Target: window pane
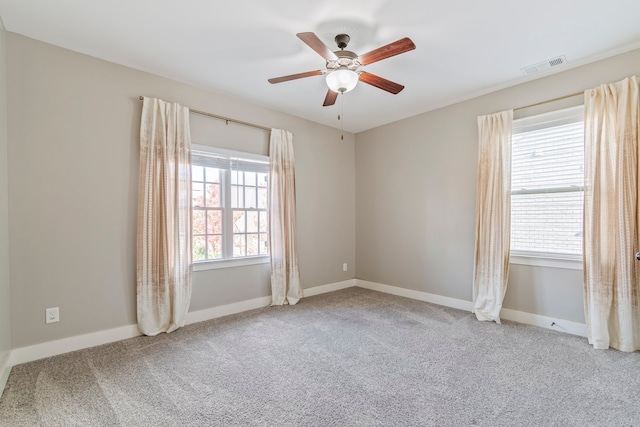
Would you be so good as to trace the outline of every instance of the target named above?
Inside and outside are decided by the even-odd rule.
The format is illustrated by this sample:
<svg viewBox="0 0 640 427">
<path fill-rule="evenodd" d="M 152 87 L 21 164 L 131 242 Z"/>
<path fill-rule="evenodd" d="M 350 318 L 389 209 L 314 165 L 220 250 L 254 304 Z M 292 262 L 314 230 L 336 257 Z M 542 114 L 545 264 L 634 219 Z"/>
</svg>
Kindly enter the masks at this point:
<svg viewBox="0 0 640 427">
<path fill-rule="evenodd" d="M 192 210 L 192 234 L 197 235 L 202 235 L 206 233 L 205 218 L 205 210 Z"/>
<path fill-rule="evenodd" d="M 206 170 L 206 181 L 210 183 L 220 183 L 220 170 L 216 168 L 211 168 L 207 167 Z"/>
<path fill-rule="evenodd" d="M 200 182 L 204 181 L 204 168 L 201 166 L 197 166 L 193 165 L 191 169 L 192 177 L 192 181 L 200 181 Z"/>
<path fill-rule="evenodd" d="M 259 255 L 259 238 L 258 234 L 247 234 L 247 256 L 255 256 Z"/>
<path fill-rule="evenodd" d="M 584 166 L 583 121 L 514 135 L 512 142 L 512 190 L 535 189 L 569 187 L 581 187 L 584 182 Z"/>
<path fill-rule="evenodd" d="M 245 178 L 245 182 L 244 184 L 248 186 L 256 186 L 256 173 L 254 172 L 245 172 L 244 174 Z"/>
<path fill-rule="evenodd" d="M 268 185 L 268 174 L 264 173 L 258 173 L 257 178 L 258 182 L 257 183 L 258 186 L 263 187 L 267 187 Z"/>
<path fill-rule="evenodd" d="M 221 236 L 209 236 L 208 239 L 208 259 L 218 259 L 222 258 L 222 245 Z"/>
<path fill-rule="evenodd" d="M 244 200 L 243 187 L 234 185 L 231 188 L 231 192 L 232 208 L 243 208 L 244 206 Z"/>
<path fill-rule="evenodd" d="M 243 185 L 244 183 L 244 176 L 242 171 L 234 170 L 231 171 L 232 184 Z"/>
<path fill-rule="evenodd" d="M 247 218 L 247 226 L 246 231 L 250 233 L 254 233 L 259 231 L 259 225 L 258 223 L 259 219 L 258 212 L 256 211 L 248 211 L 246 212 Z"/>
<path fill-rule="evenodd" d="M 267 199 L 268 192 L 267 188 L 258 188 L 258 206 L 256 206 L 260 209 L 267 209 L 268 207 L 268 197 Z"/>
<path fill-rule="evenodd" d="M 245 208 L 257 208 L 257 191 L 256 187 L 245 187 Z"/>
<path fill-rule="evenodd" d="M 233 239 L 233 257 L 237 257 L 246 256 L 246 234 L 234 234 Z"/>
<path fill-rule="evenodd" d="M 259 213 L 259 222 L 260 220 L 259 230 L 262 234 L 268 232 L 268 213 L 263 211 Z"/>
<path fill-rule="evenodd" d="M 263 255 L 268 255 L 269 253 L 268 239 L 268 235 L 265 233 L 260 233 L 260 254 Z"/>
<path fill-rule="evenodd" d="M 218 210 L 211 210 L 207 212 L 207 234 L 222 234 L 222 211 Z"/>
<path fill-rule="evenodd" d="M 221 207 L 220 200 L 221 202 L 220 191 L 220 184 L 206 184 L 206 207 Z"/>
<path fill-rule="evenodd" d="M 236 233 L 244 233 L 246 229 L 245 222 L 245 211 L 241 211 L 235 210 L 233 212 L 233 232 Z"/>
<path fill-rule="evenodd" d="M 198 183 L 192 182 L 192 207 L 203 207 L 204 205 L 204 194 L 203 185 L 202 183 Z"/>
<path fill-rule="evenodd" d="M 206 241 L 205 237 L 193 237 L 192 246 L 193 244 L 193 250 L 192 255 L 193 261 L 199 261 L 206 260 Z"/>
<path fill-rule="evenodd" d="M 582 251 L 582 227 L 583 191 L 576 192 L 512 195 L 512 216 L 511 249 L 516 251 L 539 252 L 554 254 L 580 255 Z"/>
</svg>

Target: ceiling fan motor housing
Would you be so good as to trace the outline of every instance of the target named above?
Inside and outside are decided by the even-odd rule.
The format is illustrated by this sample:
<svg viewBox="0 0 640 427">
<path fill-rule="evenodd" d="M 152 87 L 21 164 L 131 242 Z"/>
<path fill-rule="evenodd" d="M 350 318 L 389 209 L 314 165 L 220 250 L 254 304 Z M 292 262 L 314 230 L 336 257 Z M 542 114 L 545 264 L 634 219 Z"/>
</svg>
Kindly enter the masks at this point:
<svg viewBox="0 0 640 427">
<path fill-rule="evenodd" d="M 346 48 L 350 40 L 350 36 L 346 34 L 338 34 L 334 39 L 339 49 L 343 49 Z"/>
</svg>

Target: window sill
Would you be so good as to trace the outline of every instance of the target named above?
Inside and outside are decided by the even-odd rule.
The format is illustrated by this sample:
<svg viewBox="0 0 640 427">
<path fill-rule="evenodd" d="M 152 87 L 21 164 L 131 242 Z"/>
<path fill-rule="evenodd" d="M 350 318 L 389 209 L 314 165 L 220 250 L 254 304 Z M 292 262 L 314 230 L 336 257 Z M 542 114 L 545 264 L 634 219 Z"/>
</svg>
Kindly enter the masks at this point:
<svg viewBox="0 0 640 427">
<path fill-rule="evenodd" d="M 556 268 L 580 270 L 583 270 L 582 258 L 572 258 L 535 256 L 531 255 L 511 254 L 510 259 L 510 264 L 514 264 L 535 266 Z"/>
<path fill-rule="evenodd" d="M 260 264 L 265 264 L 270 263 L 270 256 L 257 256 L 253 257 L 234 259 L 226 259 L 211 261 L 202 261 L 193 263 L 193 271 L 200 271 L 217 269 L 224 268 L 230 268 L 237 267 Z"/>
</svg>

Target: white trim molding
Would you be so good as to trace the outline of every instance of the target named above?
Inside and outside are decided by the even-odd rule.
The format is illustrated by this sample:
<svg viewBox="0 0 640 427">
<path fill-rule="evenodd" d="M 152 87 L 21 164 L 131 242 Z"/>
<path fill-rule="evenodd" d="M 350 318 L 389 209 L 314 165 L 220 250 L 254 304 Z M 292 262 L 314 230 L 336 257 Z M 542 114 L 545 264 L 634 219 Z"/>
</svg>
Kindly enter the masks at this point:
<svg viewBox="0 0 640 427">
<path fill-rule="evenodd" d="M 0 397 L 1 397 L 5 388 L 11 369 L 11 365 L 8 363 L 11 352 L 8 351 L 0 357 Z"/>
<path fill-rule="evenodd" d="M 503 319 L 525 324 L 527 324 L 558 331 L 584 337 L 587 337 L 587 329 L 586 324 L 568 320 L 555 318 L 547 316 L 519 311 L 510 309 L 502 308 L 500 315 Z"/>
<path fill-rule="evenodd" d="M 309 297 L 322 294 L 344 289 L 356 286 L 357 279 L 350 279 L 344 281 L 323 285 L 307 288 L 304 289 L 303 294 L 304 297 Z"/>
<path fill-rule="evenodd" d="M 125 326 L 57 340 L 20 348 L 13 349 L 8 359 L 8 367 L 69 352 L 105 344 L 131 338 L 141 335 L 137 326 L 134 324 Z M 271 303 L 271 297 L 264 297 L 210 308 L 187 313 L 186 320 L 187 325 L 267 306 Z"/>
<path fill-rule="evenodd" d="M 472 311 L 473 305 L 471 301 L 462 300 L 414 290 L 372 282 L 356 279 L 357 286 L 363 288 L 408 298 L 431 303 L 467 311 Z"/>
<path fill-rule="evenodd" d="M 20 348 L 13 349 L 9 358 L 9 365 L 13 366 L 65 353 L 135 337 L 140 335 L 137 325 L 128 325 L 120 327 L 51 341 Z"/>
<path fill-rule="evenodd" d="M 5 356 L 3 361 L 0 357 L 0 391 L 4 389 L 4 382 L 8 378 L 11 367 L 16 365 L 33 361 L 48 357 L 131 338 L 141 335 L 136 324 L 105 330 L 51 341 L 14 349 Z M 255 309 L 266 307 L 271 304 L 271 296 L 267 296 L 191 312 L 187 313 L 186 320 L 187 325 L 217 318 Z M 355 286 L 355 279 L 304 289 L 304 296 L 311 296 Z"/>
<path fill-rule="evenodd" d="M 268 296 L 224 305 L 187 313 L 186 320 L 187 325 L 222 317 L 242 312 L 269 306 L 272 300 L 271 296 Z"/>
<path fill-rule="evenodd" d="M 137 325 L 127 325 L 115 328 L 14 349 L 0 358 L 0 391 L 4 389 L 11 367 L 20 364 L 65 353 L 135 337 L 140 335 Z M 356 286 L 367 289 L 472 312 L 473 305 L 471 301 L 464 300 L 393 286 L 357 279 L 350 279 L 344 281 L 307 288 L 303 290 L 305 298 Z M 582 323 L 555 318 L 503 308 L 500 315 L 504 319 L 586 337 L 586 325 Z M 186 324 L 192 324 L 255 309 L 266 307 L 271 304 L 271 297 L 267 296 L 187 313 Z"/>
<path fill-rule="evenodd" d="M 510 254 L 510 263 L 515 264 L 546 267 L 579 270 L 583 270 L 583 263 L 581 258 L 567 258 L 555 257 L 557 258 L 539 256 L 535 256 L 519 254 Z"/>
<path fill-rule="evenodd" d="M 500 315 L 502 319 L 508 320 L 520 323 L 532 325 L 584 337 L 587 337 L 587 331 L 586 324 L 557 318 L 510 309 L 502 308 Z M 372 290 L 418 300 L 467 311 L 473 311 L 473 303 L 469 301 L 452 298 L 409 289 L 356 279 L 356 286 Z"/>
<path fill-rule="evenodd" d="M 194 272 L 210 270 L 215 269 L 240 267 L 261 264 L 269 264 L 270 260 L 269 256 L 256 256 L 252 257 L 247 257 L 232 259 L 211 260 L 194 262 L 192 268 Z"/>
</svg>

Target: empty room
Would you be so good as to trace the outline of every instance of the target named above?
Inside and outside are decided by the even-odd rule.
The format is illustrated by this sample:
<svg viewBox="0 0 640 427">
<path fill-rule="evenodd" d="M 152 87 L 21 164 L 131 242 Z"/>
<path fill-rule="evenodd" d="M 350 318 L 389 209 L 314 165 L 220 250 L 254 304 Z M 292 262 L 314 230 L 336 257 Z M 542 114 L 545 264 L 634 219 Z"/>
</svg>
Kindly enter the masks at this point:
<svg viewBox="0 0 640 427">
<path fill-rule="evenodd" d="M 640 426 L 640 1 L 489 1 L 336 0 L 314 1 L 0 0 L 0 426 Z"/>
</svg>

